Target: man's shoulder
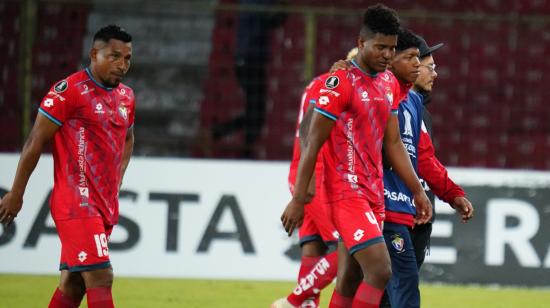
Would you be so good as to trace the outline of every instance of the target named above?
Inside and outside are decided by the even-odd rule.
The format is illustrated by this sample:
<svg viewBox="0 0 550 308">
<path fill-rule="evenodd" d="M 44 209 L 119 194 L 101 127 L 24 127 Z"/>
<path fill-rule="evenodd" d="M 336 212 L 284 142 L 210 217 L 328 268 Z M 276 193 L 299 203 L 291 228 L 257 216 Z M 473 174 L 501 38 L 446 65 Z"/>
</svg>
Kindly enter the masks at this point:
<svg viewBox="0 0 550 308">
<path fill-rule="evenodd" d="M 407 96 L 407 101 L 410 101 L 412 105 L 413 104 L 417 105 L 417 108 L 422 107 L 423 110 L 423 96 L 417 92 L 416 92 L 413 90 L 409 90 Z"/>
<path fill-rule="evenodd" d="M 70 91 L 75 88 L 76 85 L 80 83 L 87 78 L 88 78 L 83 70 L 80 71 L 76 72 L 60 80 L 56 81 L 52 87 L 52 91 L 53 91 L 59 94 L 65 92 Z"/>
<path fill-rule="evenodd" d="M 355 80 L 353 72 L 346 70 L 338 70 L 334 72 L 321 75 L 319 80 L 321 84 L 321 88 L 324 88 L 328 90 L 335 90 L 343 91 L 347 89 L 351 88 Z"/>
</svg>

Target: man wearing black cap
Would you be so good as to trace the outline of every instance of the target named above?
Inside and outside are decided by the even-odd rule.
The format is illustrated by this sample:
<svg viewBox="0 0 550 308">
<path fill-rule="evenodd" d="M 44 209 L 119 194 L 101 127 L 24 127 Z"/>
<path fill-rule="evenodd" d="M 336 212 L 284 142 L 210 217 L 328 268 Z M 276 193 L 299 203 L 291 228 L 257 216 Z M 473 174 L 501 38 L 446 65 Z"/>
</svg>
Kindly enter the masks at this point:
<svg viewBox="0 0 550 308">
<path fill-rule="evenodd" d="M 448 177 L 448 172 L 436 158 L 431 139 L 423 120 L 428 115 L 423 107 L 426 102 L 426 98 L 431 91 L 433 82 L 437 76 L 433 59 L 431 53 L 443 46 L 443 43 L 429 48 L 422 38 L 418 37 L 419 41 L 420 61 L 419 75 L 405 100 L 400 103 L 399 112 L 401 137 L 419 177 L 425 181 L 425 190 L 430 189 L 442 200 L 456 209 L 464 222 L 468 221 L 473 215 L 473 209 L 471 204 L 465 197 L 465 192 Z M 384 225 L 384 235 L 392 262 L 392 277 L 386 289 L 386 293 L 379 307 L 391 307 L 395 308 L 410 307 L 420 307 L 420 295 L 418 287 L 419 279 L 418 272 L 425 256 L 425 252 L 431 233 L 431 223 L 428 228 L 417 224 L 413 229 L 414 222 L 407 223 L 404 215 L 411 212 L 406 205 L 411 203 L 404 197 L 407 191 L 402 185 L 398 176 L 394 174 L 389 166 L 385 166 L 384 175 L 386 218 Z"/>
<path fill-rule="evenodd" d="M 432 136 L 432 119 L 429 110 L 425 107 L 431 100 L 431 93 L 434 82 L 438 75 L 435 69 L 435 64 L 432 53 L 441 48 L 444 44 L 440 43 L 430 47 L 422 37 L 418 36 L 420 43 L 419 49 L 420 51 L 420 74 L 412 89 L 423 97 L 424 110 L 422 115 L 424 124 L 431 139 Z M 435 218 L 435 197 L 432 191 L 429 189 L 424 180 L 420 180 L 426 189 L 427 194 L 434 207 L 433 215 L 430 222 L 421 226 L 417 226 L 412 230 L 411 235 L 416 254 L 417 265 L 419 270 L 424 262 L 427 250 L 429 249 L 429 245 L 432 229 L 432 224 Z"/>
<path fill-rule="evenodd" d="M 423 122 L 426 133 L 419 144 L 419 153 L 425 153 L 430 158 L 419 159 L 419 175 L 423 180 L 427 193 L 433 205 L 435 204 L 434 190 L 438 197 L 449 204 L 461 214 L 464 222 L 471 218 L 473 214 L 473 208 L 469 200 L 465 198 L 465 193 L 460 187 L 450 180 L 446 170 L 435 156 L 434 150 L 430 140 L 432 135 L 432 125 L 431 116 L 428 110 L 424 108 L 423 115 Z M 441 48 L 444 44 L 440 43 L 430 47 L 422 37 L 418 36 L 421 43 L 419 47 L 420 53 L 420 74 L 415 83 L 411 91 L 419 94 L 423 99 L 423 103 L 425 107 L 431 101 L 430 96 L 434 82 L 437 77 L 436 67 L 432 53 Z M 424 261 L 429 245 L 433 222 L 435 217 L 435 211 L 431 222 L 423 225 L 416 225 L 411 233 L 413 244 L 415 248 L 417 264 L 419 270 Z"/>
</svg>

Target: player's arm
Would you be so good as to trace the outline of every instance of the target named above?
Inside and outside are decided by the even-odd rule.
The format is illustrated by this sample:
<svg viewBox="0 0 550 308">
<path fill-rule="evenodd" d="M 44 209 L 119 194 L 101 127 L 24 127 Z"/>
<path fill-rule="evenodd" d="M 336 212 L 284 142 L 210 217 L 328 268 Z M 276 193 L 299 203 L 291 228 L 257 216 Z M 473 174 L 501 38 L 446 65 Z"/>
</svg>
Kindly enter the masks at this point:
<svg viewBox="0 0 550 308">
<path fill-rule="evenodd" d="M 286 232 L 291 236 L 294 229 L 300 226 L 303 220 L 304 212 L 304 206 L 307 202 L 308 198 L 307 190 L 314 171 L 318 153 L 324 143 L 329 136 L 335 122 L 317 112 L 313 112 L 310 127 L 306 144 L 302 150 L 296 178 L 293 197 L 285 209 L 281 217 L 282 222 Z"/>
<path fill-rule="evenodd" d="M 120 174 L 120 183 L 119 188 L 122 184 L 124 175 L 130 160 L 133 151 L 134 141 L 134 129 L 132 125 L 127 131 L 122 159 Z"/>
<path fill-rule="evenodd" d="M 306 112 L 303 117 L 302 121 L 300 122 L 299 129 L 300 153 L 303 153 L 303 151 L 306 146 L 308 135 L 309 129 L 311 125 L 311 121 L 313 116 L 315 103 L 311 103 L 308 107 Z M 316 193 L 315 188 L 315 173 L 313 173 L 308 185 L 307 195 L 308 195 L 307 199 L 307 203 L 309 203 Z"/>
<path fill-rule="evenodd" d="M 466 222 L 473 217 L 474 210 L 470 201 L 465 197 L 465 193 L 463 189 L 452 181 L 449 177 L 446 168 L 440 162 L 435 155 L 435 151 L 429 135 L 426 131 L 422 130 L 420 137 L 418 149 L 418 173 L 420 177 L 424 179 L 430 188 L 438 198 L 450 204 L 461 216 L 463 222 Z"/>
<path fill-rule="evenodd" d="M 0 201 L 0 222 L 7 225 L 10 224 L 22 208 L 23 200 L 23 196 L 29 179 L 37 164 L 45 144 L 50 141 L 60 127 L 41 113 L 39 113 L 32 130 L 24 145 L 16 171 L 16 174 L 11 189 Z"/>
<path fill-rule="evenodd" d="M 400 136 L 398 118 L 397 114 L 392 114 L 387 124 L 384 135 L 384 151 L 393 169 L 396 173 L 404 182 L 414 195 L 414 201 L 417 211 L 416 218 L 416 222 L 420 224 L 428 222 L 432 215 L 432 209 L 431 204 L 422 187 L 418 179 L 410 161 L 410 158 L 401 140 Z"/>
</svg>

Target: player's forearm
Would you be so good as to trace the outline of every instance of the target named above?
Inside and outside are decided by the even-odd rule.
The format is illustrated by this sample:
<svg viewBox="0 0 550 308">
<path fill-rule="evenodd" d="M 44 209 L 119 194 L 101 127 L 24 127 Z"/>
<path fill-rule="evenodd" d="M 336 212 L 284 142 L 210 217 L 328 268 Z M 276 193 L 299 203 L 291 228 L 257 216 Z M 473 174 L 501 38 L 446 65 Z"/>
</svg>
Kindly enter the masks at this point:
<svg viewBox="0 0 550 308">
<path fill-rule="evenodd" d="M 422 157 L 421 155 L 418 164 L 418 173 L 426 182 L 435 195 L 440 199 L 450 204 L 456 197 L 463 197 L 465 194 L 461 187 L 456 184 L 451 180 L 445 167 L 439 162 L 435 156 L 429 157 Z"/>
<path fill-rule="evenodd" d="M 305 203 L 308 198 L 308 186 L 310 185 L 315 167 L 315 165 L 320 147 L 312 143 L 308 143 L 308 144 L 303 150 L 301 154 L 301 158 L 299 163 L 295 185 L 293 198 L 301 202 Z"/>
<path fill-rule="evenodd" d="M 302 151 L 304 150 L 307 144 L 308 134 L 313 114 L 313 108 L 314 104 L 311 104 L 308 108 L 299 126 L 299 130 L 300 150 Z"/>
<path fill-rule="evenodd" d="M 34 138 L 32 134 L 27 140 L 23 148 L 17 168 L 16 173 L 11 190 L 12 193 L 21 196 L 24 194 L 28 181 L 38 162 L 43 149 L 43 142 Z"/>
<path fill-rule="evenodd" d="M 413 194 L 417 194 L 423 192 L 423 189 L 414 170 L 410 161 L 410 158 L 403 144 L 400 139 L 398 142 L 385 143 L 384 145 L 386 154 L 392 167 L 394 172 L 402 179 L 405 184 Z"/>
</svg>

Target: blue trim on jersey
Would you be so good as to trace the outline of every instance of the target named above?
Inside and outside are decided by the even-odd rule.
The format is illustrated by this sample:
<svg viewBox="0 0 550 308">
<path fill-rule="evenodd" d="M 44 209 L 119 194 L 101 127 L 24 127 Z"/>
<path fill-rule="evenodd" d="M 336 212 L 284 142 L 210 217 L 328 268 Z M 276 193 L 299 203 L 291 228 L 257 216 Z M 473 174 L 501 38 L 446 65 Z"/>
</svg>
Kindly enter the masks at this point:
<svg viewBox="0 0 550 308">
<path fill-rule="evenodd" d="M 396 115 L 400 114 L 399 113 L 398 109 L 393 109 L 392 111 L 391 109 L 391 114 Z"/>
<path fill-rule="evenodd" d="M 106 261 L 106 262 L 90 265 L 82 266 L 68 267 L 69 272 L 74 272 L 91 271 L 100 269 L 104 269 L 110 267 L 111 265 L 110 261 Z"/>
<path fill-rule="evenodd" d="M 314 110 L 328 118 L 333 120 L 335 121 L 339 118 L 330 113 L 317 107 L 315 107 Z"/>
<path fill-rule="evenodd" d="M 310 99 L 309 103 L 312 104 L 316 104 L 316 100 L 314 99 Z"/>
<path fill-rule="evenodd" d="M 110 91 L 114 89 L 111 87 L 107 87 L 103 85 L 94 79 L 93 75 L 92 75 L 90 70 L 88 69 L 90 68 L 86 68 L 85 70 L 88 75 L 93 82 L 98 86 L 105 90 Z"/>
<path fill-rule="evenodd" d="M 48 113 L 40 107 L 39 107 L 38 111 L 45 116 L 54 123 L 59 126 L 62 126 L 63 124 L 62 122 L 58 120 L 54 117 Z"/>
<path fill-rule="evenodd" d="M 359 244 L 352 246 L 349 250 L 350 255 L 352 255 L 358 251 L 366 248 L 374 244 L 381 243 L 385 243 L 384 237 L 382 236 L 378 236 L 380 237 L 373 238 Z"/>
<path fill-rule="evenodd" d="M 352 65 L 353 65 L 359 69 L 360 71 L 369 76 L 374 78 L 377 77 L 378 73 L 372 74 L 365 71 L 355 62 L 355 59 L 352 59 L 351 61 Z"/>
<path fill-rule="evenodd" d="M 68 270 L 69 268 L 67 263 L 61 263 L 59 267 L 59 271 L 64 270 Z"/>
</svg>

